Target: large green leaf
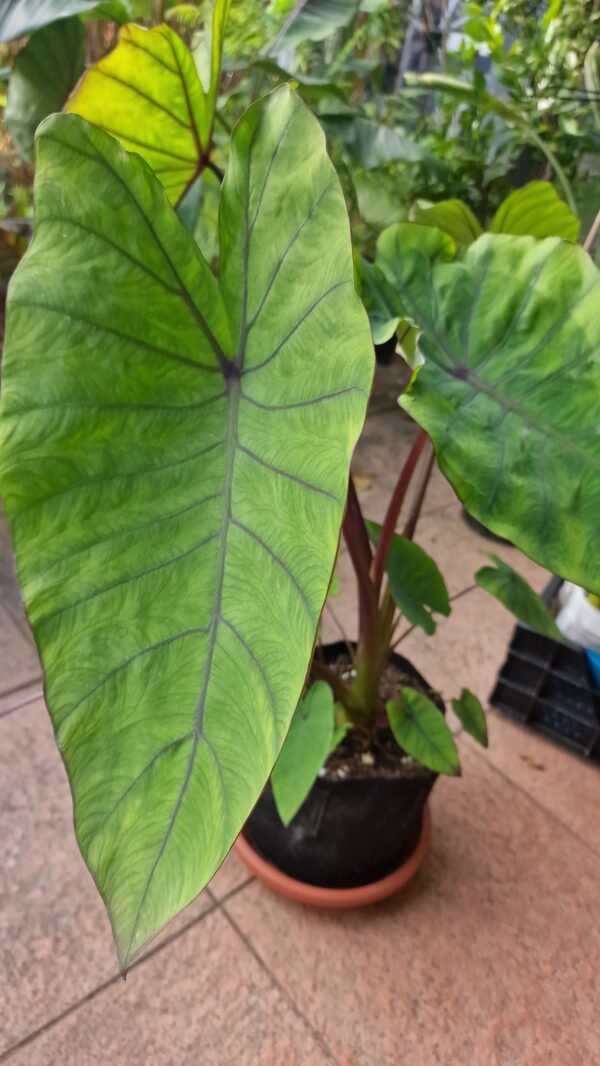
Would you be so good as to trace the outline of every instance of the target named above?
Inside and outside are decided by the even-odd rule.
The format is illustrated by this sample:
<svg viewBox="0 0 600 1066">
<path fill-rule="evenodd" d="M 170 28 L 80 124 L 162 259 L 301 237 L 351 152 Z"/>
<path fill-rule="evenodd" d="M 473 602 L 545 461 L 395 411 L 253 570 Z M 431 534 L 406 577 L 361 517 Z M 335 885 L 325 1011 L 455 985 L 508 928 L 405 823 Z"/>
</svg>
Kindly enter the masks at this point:
<svg viewBox="0 0 600 1066">
<path fill-rule="evenodd" d="M 488 553 L 489 557 L 494 563 L 494 567 L 483 567 L 475 575 L 476 583 L 497 599 L 521 621 L 537 632 L 555 640 L 562 640 L 562 636 L 548 608 L 541 598 L 515 570 L 493 553 Z"/>
<path fill-rule="evenodd" d="M 360 170 L 354 173 L 353 177 L 360 214 L 365 221 L 376 229 L 380 229 L 407 218 L 407 211 L 399 197 L 397 176 L 382 167 L 369 170 Z"/>
<path fill-rule="evenodd" d="M 338 546 L 351 452 L 363 422 L 374 364 L 368 321 L 354 289 L 349 229 L 343 196 L 317 121 L 286 87 L 250 108 L 236 128 L 220 204 L 221 278 L 212 274 L 145 163 L 100 130 L 71 115 L 48 118 L 38 134 L 35 239 L 11 284 L 1 417 L 0 484 L 12 529 L 23 595 L 44 666 L 47 700 L 72 787 L 78 842 L 110 913 L 122 966 L 206 884 L 226 855 L 269 775 L 301 693 Z"/>
<path fill-rule="evenodd" d="M 46 25 L 57 20 L 90 11 L 95 8 L 98 0 L 0 0 L 0 42 L 6 42 L 18 37 L 25 36 Z"/>
<path fill-rule="evenodd" d="M 388 259 L 377 259 L 397 288 L 408 313 L 424 330 L 418 345 L 426 361 L 399 402 L 431 435 L 441 468 L 470 512 L 493 531 L 511 540 L 547 568 L 593 590 L 600 588 L 600 558 L 597 551 L 598 516 L 600 512 L 600 457 L 597 438 L 600 419 L 600 273 L 580 247 L 555 239 L 485 235 L 472 244 L 457 261 L 448 262 L 448 238 L 434 229 L 401 223 L 385 233 Z"/>
<path fill-rule="evenodd" d="M 272 55 L 297 46 L 306 40 L 315 41 L 323 40 L 335 32 L 348 26 L 355 19 L 359 5 L 359 0 L 298 0 L 279 33 L 268 49 L 268 53 Z"/>
<path fill-rule="evenodd" d="M 442 575 L 433 559 L 419 546 L 405 537 L 395 532 L 386 563 L 386 569 L 393 598 L 397 607 L 409 622 L 424 629 L 427 634 L 432 635 L 436 628 L 433 611 L 448 617 L 451 610 L 446 586 Z M 370 539 L 376 544 L 382 528 L 377 522 L 366 521 Z"/>
<path fill-rule="evenodd" d="M 148 163 L 163 185 L 171 202 L 176 203 L 193 183 L 204 166 L 211 138 L 221 53 L 223 23 L 230 0 L 222 0 L 215 5 L 211 51 L 212 61 L 212 79 L 207 90 L 203 89 L 192 55 L 179 36 L 165 24 L 148 31 L 134 24 L 121 28 L 117 47 L 88 70 L 66 108 L 68 112 L 80 115 L 118 139 L 125 148 L 142 156 Z"/>
<path fill-rule="evenodd" d="M 451 775 L 461 774 L 458 754 L 452 733 L 439 709 L 429 698 L 413 689 L 406 687 L 401 690 L 401 699 L 387 702 L 386 708 L 392 732 L 400 747 L 424 766 L 436 772 Z"/>
<path fill-rule="evenodd" d="M 528 184 L 510 194 L 499 207 L 494 216 L 490 225 L 490 232 L 518 235 L 529 235 L 541 238 L 555 236 L 576 242 L 579 236 L 580 223 L 578 218 L 560 198 L 550 182 L 536 181 Z"/>
<path fill-rule="evenodd" d="M 276 806 L 282 822 L 287 825 L 291 822 L 307 797 L 332 748 L 334 736 L 334 706 L 332 689 L 325 682 L 319 681 L 313 684 L 296 709 L 285 741 L 271 775 L 271 783 Z"/>
<path fill-rule="evenodd" d="M 39 124 L 47 115 L 61 110 L 69 93 L 82 73 L 85 59 L 83 26 L 77 17 L 57 21 L 37 31 L 17 55 L 11 72 L 5 117 L 7 127 L 17 147 L 24 158 L 29 160 L 32 155 L 35 130 Z"/>
</svg>

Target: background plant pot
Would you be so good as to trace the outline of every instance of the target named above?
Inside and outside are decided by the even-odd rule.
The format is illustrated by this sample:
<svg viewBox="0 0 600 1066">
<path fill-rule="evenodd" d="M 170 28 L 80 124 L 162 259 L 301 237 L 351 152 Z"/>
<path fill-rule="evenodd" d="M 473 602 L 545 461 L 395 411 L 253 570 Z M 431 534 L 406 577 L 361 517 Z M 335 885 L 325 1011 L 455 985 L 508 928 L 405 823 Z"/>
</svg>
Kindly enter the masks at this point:
<svg viewBox="0 0 600 1066">
<path fill-rule="evenodd" d="M 519 622 L 515 628 L 506 659 L 499 673 L 495 687 L 490 698 L 491 705 L 521 723 L 579 754 L 600 761 L 600 689 L 592 675 L 584 650 L 579 646 L 567 641 L 559 641 L 537 634 Z M 555 603 L 562 581 L 553 577 L 542 595 L 549 607 Z"/>
<path fill-rule="evenodd" d="M 318 779 L 302 807 L 288 827 L 283 825 L 277 812 L 270 784 L 265 789 L 245 827 L 245 838 L 256 852 L 286 875 L 308 884 L 330 888 L 351 888 L 372 883 L 386 877 L 408 860 L 420 842 L 424 807 L 437 775 L 419 766 L 411 776 Z M 393 655 L 391 661 L 429 692 L 429 686 L 411 664 L 401 656 Z M 345 644 L 327 645 L 323 652 L 330 662 L 346 652 Z M 431 692 L 433 700 L 443 709 L 443 703 Z"/>
</svg>

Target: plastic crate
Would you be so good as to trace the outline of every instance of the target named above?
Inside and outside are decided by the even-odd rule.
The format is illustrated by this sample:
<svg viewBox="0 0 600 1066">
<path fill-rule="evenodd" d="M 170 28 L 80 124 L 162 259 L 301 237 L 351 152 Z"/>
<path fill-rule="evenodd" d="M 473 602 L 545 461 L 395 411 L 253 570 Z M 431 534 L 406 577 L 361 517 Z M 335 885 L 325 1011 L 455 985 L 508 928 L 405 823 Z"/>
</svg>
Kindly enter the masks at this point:
<svg viewBox="0 0 600 1066">
<path fill-rule="evenodd" d="M 600 689 L 596 684 L 583 649 L 575 645 L 540 636 L 519 623 L 515 629 L 506 660 L 500 671 L 490 702 L 493 707 L 582 756 L 600 761 Z M 553 581 L 545 591 L 544 598 L 549 604 L 560 586 L 560 581 Z"/>
</svg>

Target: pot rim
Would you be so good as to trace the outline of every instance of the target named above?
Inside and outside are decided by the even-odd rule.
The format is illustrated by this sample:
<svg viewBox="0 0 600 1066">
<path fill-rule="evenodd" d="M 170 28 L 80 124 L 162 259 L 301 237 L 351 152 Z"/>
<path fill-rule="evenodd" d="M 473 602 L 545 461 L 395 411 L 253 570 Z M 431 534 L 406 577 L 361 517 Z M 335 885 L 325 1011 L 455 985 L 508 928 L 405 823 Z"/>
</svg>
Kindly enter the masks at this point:
<svg viewBox="0 0 600 1066">
<path fill-rule="evenodd" d="M 244 867 L 268 888 L 282 896 L 300 903 L 322 908 L 343 909 L 365 906 L 382 900 L 394 894 L 411 880 L 420 868 L 429 848 L 431 825 L 431 818 L 428 801 L 423 808 L 421 833 L 416 848 L 405 862 L 385 877 L 365 885 L 349 888 L 331 888 L 310 884 L 291 877 L 264 859 L 251 845 L 242 831 L 234 844 L 234 848 Z"/>
</svg>

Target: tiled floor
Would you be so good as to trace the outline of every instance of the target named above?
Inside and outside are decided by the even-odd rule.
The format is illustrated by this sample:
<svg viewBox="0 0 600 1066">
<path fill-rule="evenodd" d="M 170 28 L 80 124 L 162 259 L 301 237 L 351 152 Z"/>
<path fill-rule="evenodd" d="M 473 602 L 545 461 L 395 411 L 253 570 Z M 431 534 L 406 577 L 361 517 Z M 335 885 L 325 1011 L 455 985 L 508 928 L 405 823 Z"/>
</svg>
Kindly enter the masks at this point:
<svg viewBox="0 0 600 1066">
<path fill-rule="evenodd" d="M 413 884 L 396 899 L 361 912 L 319 913 L 271 896 L 230 857 L 207 890 L 157 940 L 122 982 L 117 974 L 108 921 L 73 839 L 69 789 L 40 693 L 39 666 L 18 601 L 5 531 L 0 528 L 0 1010 L 0 1060 L 19 1066 L 172 1066 L 280 1066 L 313 1064 L 443 1066 L 587 1066 L 600 1061 L 600 922 L 600 772 L 491 712 L 488 752 L 460 737 L 463 778 L 438 782 L 432 800 L 433 834 L 430 854 Z M 514 624 L 501 607 L 473 586 L 473 574 L 489 545 L 466 527 L 446 481 L 435 471 L 417 537 L 443 569 L 455 606 L 432 641 L 414 630 L 400 648 L 447 698 L 466 685 L 487 698 Z M 382 374 L 355 464 L 366 513 L 380 519 L 400 460 L 415 432 L 396 406 L 394 371 Z M 338 564 L 343 590 L 323 618 L 325 637 L 353 636 L 355 607 L 348 560 L 343 550 Z M 514 549 L 493 547 L 540 589 L 548 576 Z"/>
</svg>

